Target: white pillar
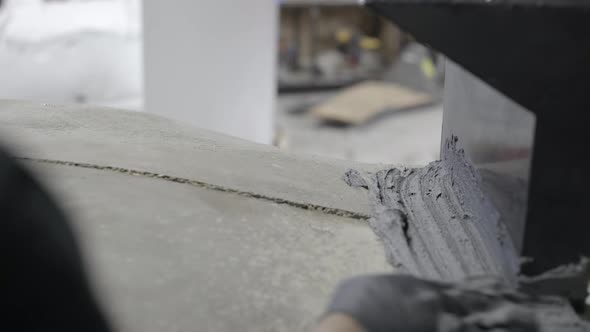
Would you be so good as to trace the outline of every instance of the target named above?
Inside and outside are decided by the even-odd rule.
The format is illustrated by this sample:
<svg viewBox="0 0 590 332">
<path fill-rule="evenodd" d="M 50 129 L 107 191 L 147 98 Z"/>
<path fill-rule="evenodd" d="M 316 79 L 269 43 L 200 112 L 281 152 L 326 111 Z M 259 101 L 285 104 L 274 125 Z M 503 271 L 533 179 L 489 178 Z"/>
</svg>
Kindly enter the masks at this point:
<svg viewBox="0 0 590 332">
<path fill-rule="evenodd" d="M 175 119 L 195 126 L 220 132 L 261 143 L 271 143 L 273 134 L 273 110 L 276 91 L 275 68 L 278 10 L 277 0 L 178 0 L 174 1 L 144 0 L 143 10 L 144 20 L 145 93 L 147 111 Z"/>
</svg>

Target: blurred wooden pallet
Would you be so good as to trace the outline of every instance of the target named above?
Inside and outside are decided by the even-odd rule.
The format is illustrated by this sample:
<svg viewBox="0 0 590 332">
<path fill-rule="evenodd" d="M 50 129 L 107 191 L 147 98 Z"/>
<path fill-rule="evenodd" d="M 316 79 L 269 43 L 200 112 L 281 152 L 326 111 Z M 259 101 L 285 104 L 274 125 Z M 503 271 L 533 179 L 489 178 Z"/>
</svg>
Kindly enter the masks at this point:
<svg viewBox="0 0 590 332">
<path fill-rule="evenodd" d="M 429 95 L 397 84 L 382 82 L 371 81 L 358 84 L 345 90 L 334 97 L 316 106 L 311 109 L 311 114 L 321 120 L 326 121 L 354 125 L 359 125 L 382 113 L 387 112 L 423 106 L 433 102 L 433 98 Z"/>
</svg>

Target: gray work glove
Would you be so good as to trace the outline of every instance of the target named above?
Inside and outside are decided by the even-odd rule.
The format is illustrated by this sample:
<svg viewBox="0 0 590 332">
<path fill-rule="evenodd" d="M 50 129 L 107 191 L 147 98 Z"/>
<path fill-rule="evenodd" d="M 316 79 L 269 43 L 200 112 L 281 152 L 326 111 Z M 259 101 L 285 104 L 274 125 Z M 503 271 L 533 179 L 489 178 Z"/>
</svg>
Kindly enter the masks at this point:
<svg viewBox="0 0 590 332">
<path fill-rule="evenodd" d="M 515 292 L 494 280 L 486 279 L 469 280 L 456 285 L 425 281 L 410 276 L 392 275 L 377 275 L 356 277 L 341 283 L 336 290 L 327 312 L 329 314 L 341 313 L 351 316 L 368 332 L 429 332 L 440 331 L 444 332 L 509 331 L 530 332 L 539 331 L 533 310 L 527 308 L 528 298 L 524 295 Z"/>
</svg>

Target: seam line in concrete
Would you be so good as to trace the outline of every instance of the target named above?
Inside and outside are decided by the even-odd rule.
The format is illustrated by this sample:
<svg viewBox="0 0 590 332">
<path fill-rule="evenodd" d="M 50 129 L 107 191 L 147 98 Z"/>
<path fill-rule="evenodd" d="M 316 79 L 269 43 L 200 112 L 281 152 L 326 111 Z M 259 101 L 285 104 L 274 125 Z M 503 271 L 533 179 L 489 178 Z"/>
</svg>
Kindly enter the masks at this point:
<svg viewBox="0 0 590 332">
<path fill-rule="evenodd" d="M 162 180 L 181 184 L 185 184 L 210 190 L 234 194 L 241 196 L 272 202 L 277 204 L 286 205 L 305 210 L 317 211 L 325 214 L 332 215 L 360 220 L 368 220 L 370 217 L 364 214 L 335 208 L 331 208 L 318 205 L 298 202 L 251 192 L 234 189 L 201 181 L 162 174 L 146 171 L 136 170 L 119 167 L 99 165 L 88 163 L 57 160 L 22 157 L 17 157 L 18 160 L 64 166 L 91 169 L 129 175 Z"/>
</svg>

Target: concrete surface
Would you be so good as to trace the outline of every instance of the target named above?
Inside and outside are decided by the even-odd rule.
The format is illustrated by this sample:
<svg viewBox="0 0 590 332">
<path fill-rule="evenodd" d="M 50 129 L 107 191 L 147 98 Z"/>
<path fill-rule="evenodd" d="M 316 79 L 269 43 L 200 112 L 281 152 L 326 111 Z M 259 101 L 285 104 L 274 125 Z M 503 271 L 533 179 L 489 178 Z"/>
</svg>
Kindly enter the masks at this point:
<svg viewBox="0 0 590 332">
<path fill-rule="evenodd" d="M 347 187 L 341 179 L 344 170 L 353 166 L 369 169 L 363 165 L 288 154 L 269 147 L 183 126 L 158 117 L 139 113 L 99 109 L 83 109 L 30 103 L 4 102 L 0 104 L 0 128 L 5 142 L 10 141 L 17 156 L 28 158 L 24 163 L 39 173 L 70 214 L 81 236 L 101 299 L 120 331 L 306 331 L 321 313 L 333 288 L 339 280 L 353 275 L 389 270 L 381 246 L 361 215 L 367 210 L 365 192 Z"/>
<path fill-rule="evenodd" d="M 498 208 L 504 222 L 509 228 L 519 253 L 523 247 L 527 210 L 530 172 L 531 170 L 535 138 L 536 118 L 535 114 L 505 96 L 457 64 L 449 60 L 446 66 L 445 108 L 450 111 L 445 112 L 443 134 L 446 139 L 453 135 L 459 137 L 459 142 L 469 158 L 481 172 L 481 175 L 488 186 L 484 189 Z"/>
<path fill-rule="evenodd" d="M 281 148 L 287 151 L 296 152 L 367 163 L 379 163 L 412 166 L 423 166 L 439 158 L 442 124 L 442 105 L 436 105 L 398 112 L 385 113 L 366 124 L 359 126 L 336 126 L 323 123 L 306 112 L 309 106 L 321 102 L 335 93 L 310 93 L 304 94 L 281 95 L 278 100 L 276 120 L 279 129 Z"/>
<path fill-rule="evenodd" d="M 118 110 L 36 103 L 4 101 L 0 103 L 0 133 L 3 137 L 2 141 L 18 147 L 19 155 L 25 157 L 75 162 L 103 166 L 114 166 L 134 170 L 145 171 L 199 181 L 243 192 L 335 210 L 337 214 L 369 214 L 367 198 L 361 193 L 350 188 L 340 179 L 348 169 L 377 170 L 383 166 L 355 163 L 342 160 L 333 160 L 311 155 L 287 153 L 270 146 L 251 143 L 240 139 L 187 126 L 154 115 Z"/>
</svg>

